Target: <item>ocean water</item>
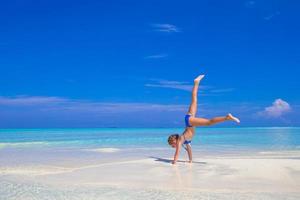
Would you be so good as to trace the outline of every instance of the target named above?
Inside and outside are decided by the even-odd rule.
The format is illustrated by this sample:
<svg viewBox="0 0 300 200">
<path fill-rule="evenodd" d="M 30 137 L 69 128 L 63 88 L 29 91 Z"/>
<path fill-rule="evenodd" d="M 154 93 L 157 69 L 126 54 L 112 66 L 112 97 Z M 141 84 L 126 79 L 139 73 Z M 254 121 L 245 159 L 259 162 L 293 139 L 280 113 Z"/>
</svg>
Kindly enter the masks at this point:
<svg viewBox="0 0 300 200">
<path fill-rule="evenodd" d="M 219 176 L 223 176 L 239 174 L 231 168 L 226 169 L 226 163 L 219 166 L 208 161 L 202 162 L 206 155 L 211 159 L 217 158 L 229 152 L 229 157 L 233 155 L 231 152 L 246 153 L 246 158 L 250 158 L 257 152 L 266 152 L 268 157 L 273 158 L 279 158 L 278 164 L 282 163 L 281 159 L 290 159 L 294 161 L 300 158 L 299 154 L 300 146 L 300 127 L 288 127 L 280 128 L 276 127 L 264 128 L 259 127 L 245 128 L 212 128 L 198 128 L 192 143 L 195 165 L 189 166 L 181 162 L 177 169 L 170 166 L 168 159 L 173 157 L 174 150 L 167 145 L 167 139 L 170 134 L 176 133 L 181 134 L 184 129 L 172 128 L 149 129 L 143 128 L 136 129 L 110 128 L 88 129 L 0 129 L 0 200 L 35 199 L 63 200 L 88 199 L 132 199 L 197 199 L 213 200 L 254 199 L 277 200 L 286 199 L 295 200 L 300 198 L 300 194 L 296 192 L 277 191 L 276 187 L 272 192 L 244 190 L 200 190 L 195 190 L 193 186 L 206 177 L 211 175 L 211 183 L 204 182 L 202 186 L 207 187 Z M 146 185 L 156 180 L 161 180 L 152 186 L 162 184 L 169 179 L 168 173 L 174 173 L 172 181 L 174 185 L 179 185 L 179 189 L 158 188 L 150 186 L 144 187 L 139 185 Z M 298 169 L 290 172 L 296 181 L 298 176 Z M 283 180 L 276 184 L 284 184 L 289 182 L 289 174 Z M 120 183 L 109 184 L 110 174 L 112 180 L 119 179 Z M 186 154 L 182 150 L 181 160 L 186 159 Z M 289 166 L 288 170 L 296 168 L 298 166 Z M 221 175 L 212 175 L 221 171 Z M 126 185 L 122 185 L 122 180 L 126 181 Z M 253 187 L 250 180 L 248 187 Z M 255 187 L 260 182 L 253 182 Z M 140 178 L 144 175 L 146 180 Z M 264 187 L 266 182 L 260 184 Z M 244 184 L 243 178 L 240 184 Z M 250 163 L 250 168 L 254 165 Z M 64 185 L 63 181 L 68 181 Z M 224 188 L 228 185 L 227 181 Z"/>
<path fill-rule="evenodd" d="M 176 133 L 181 134 L 184 129 L 172 128 L 158 128 L 154 129 L 142 128 L 96 128 L 94 129 L 0 129 L 0 148 L 17 148 L 42 147 L 53 148 L 57 147 L 70 148 L 133 148 L 137 147 L 162 148 L 168 148 L 167 139 L 170 134 Z M 196 148 L 241 149 L 247 148 L 265 150 L 296 150 L 300 149 L 300 127 L 261 127 L 239 128 L 197 128 L 196 133 L 193 139 L 192 144 L 194 149 Z"/>
</svg>

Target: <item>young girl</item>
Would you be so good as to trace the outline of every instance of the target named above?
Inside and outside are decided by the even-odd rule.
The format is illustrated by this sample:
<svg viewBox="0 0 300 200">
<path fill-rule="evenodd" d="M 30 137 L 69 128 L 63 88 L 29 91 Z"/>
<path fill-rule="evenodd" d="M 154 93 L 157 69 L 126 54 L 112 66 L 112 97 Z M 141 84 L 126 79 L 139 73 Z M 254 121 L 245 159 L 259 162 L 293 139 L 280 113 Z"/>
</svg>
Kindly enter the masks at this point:
<svg viewBox="0 0 300 200">
<path fill-rule="evenodd" d="M 226 121 L 227 120 L 231 120 L 240 123 L 240 120 L 229 113 L 227 116 L 220 117 L 216 117 L 211 119 L 199 118 L 195 116 L 197 111 L 197 96 L 199 84 L 204 75 L 200 75 L 194 80 L 194 84 L 192 92 L 192 100 L 189 109 L 188 113 L 185 116 L 185 123 L 186 127 L 182 135 L 174 134 L 169 136 L 168 141 L 169 145 L 176 149 L 174 157 L 172 164 L 175 164 L 178 159 L 179 153 L 182 145 L 185 148 L 188 154 L 190 164 L 192 161 L 192 157 L 191 140 L 195 133 L 195 127 L 200 126 L 207 126 Z"/>
</svg>

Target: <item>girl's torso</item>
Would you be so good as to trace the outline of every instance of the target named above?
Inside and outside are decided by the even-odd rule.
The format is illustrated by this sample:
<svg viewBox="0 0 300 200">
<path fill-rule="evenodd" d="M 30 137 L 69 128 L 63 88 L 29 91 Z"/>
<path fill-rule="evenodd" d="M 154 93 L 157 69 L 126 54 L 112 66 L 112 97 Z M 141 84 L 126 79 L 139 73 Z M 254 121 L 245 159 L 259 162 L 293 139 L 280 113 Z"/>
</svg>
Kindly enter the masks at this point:
<svg viewBox="0 0 300 200">
<path fill-rule="evenodd" d="M 184 141 L 185 140 L 192 140 L 193 137 L 195 133 L 195 128 L 193 127 L 186 127 L 182 135 L 183 139 L 183 143 Z"/>
</svg>

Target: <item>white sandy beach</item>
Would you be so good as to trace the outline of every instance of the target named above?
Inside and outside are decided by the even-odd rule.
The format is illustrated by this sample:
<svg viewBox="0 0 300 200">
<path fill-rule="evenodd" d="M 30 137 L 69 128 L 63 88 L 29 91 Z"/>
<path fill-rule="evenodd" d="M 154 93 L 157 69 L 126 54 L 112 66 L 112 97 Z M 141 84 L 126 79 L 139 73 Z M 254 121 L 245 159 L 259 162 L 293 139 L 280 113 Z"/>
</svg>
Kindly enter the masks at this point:
<svg viewBox="0 0 300 200">
<path fill-rule="evenodd" d="M 30 159 L 24 157 L 24 151 L 14 151 L 14 159 L 5 159 L 6 153 L 12 149 L 1 150 L 0 185 L 0 199 L 132 199 L 150 198 L 157 199 L 266 199 L 300 199 L 300 151 L 256 152 L 252 154 L 213 154 L 209 155 L 198 152 L 194 153 L 194 162 L 191 164 L 184 161 L 185 155 L 181 154 L 181 160 L 175 165 L 170 165 L 171 154 L 161 149 L 154 150 L 149 155 L 149 150 L 126 150 L 113 148 L 103 149 L 83 149 L 78 154 L 64 150 L 58 150 L 54 152 L 56 156 L 51 157 L 51 151 L 46 152 L 32 153 Z M 43 156 L 49 158 L 43 160 Z"/>
</svg>

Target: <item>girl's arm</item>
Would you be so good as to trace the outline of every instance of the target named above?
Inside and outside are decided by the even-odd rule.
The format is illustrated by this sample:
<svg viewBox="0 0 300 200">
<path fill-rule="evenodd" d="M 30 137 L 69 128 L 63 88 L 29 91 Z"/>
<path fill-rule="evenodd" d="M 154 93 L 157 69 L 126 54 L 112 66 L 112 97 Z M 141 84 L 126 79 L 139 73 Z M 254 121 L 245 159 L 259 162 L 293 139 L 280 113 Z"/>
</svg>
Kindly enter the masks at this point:
<svg viewBox="0 0 300 200">
<path fill-rule="evenodd" d="M 179 154 L 181 147 L 181 142 L 179 141 L 178 140 L 175 153 L 174 157 L 174 161 L 173 159 L 172 164 L 176 164 L 177 160 L 178 160 Z"/>
<path fill-rule="evenodd" d="M 185 145 L 188 147 L 186 148 L 188 155 L 190 164 L 192 161 L 192 149 L 190 145 Z"/>
</svg>

